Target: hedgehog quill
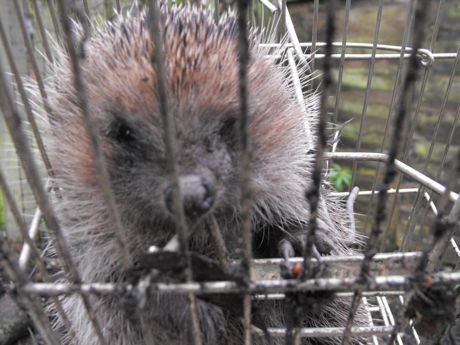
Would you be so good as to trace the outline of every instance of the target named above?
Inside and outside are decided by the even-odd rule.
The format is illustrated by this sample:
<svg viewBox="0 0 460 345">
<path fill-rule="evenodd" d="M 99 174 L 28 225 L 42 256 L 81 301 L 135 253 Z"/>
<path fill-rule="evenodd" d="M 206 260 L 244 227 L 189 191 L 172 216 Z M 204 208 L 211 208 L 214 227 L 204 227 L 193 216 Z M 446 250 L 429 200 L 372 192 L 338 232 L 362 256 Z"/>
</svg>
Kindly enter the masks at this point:
<svg viewBox="0 0 460 345">
<path fill-rule="evenodd" d="M 218 254 L 206 229 L 213 220 L 217 222 L 231 259 L 238 257 L 241 211 L 239 204 L 239 143 L 238 121 L 239 113 L 237 36 L 237 18 L 233 12 L 222 15 L 217 23 L 209 10 L 185 6 L 161 6 L 160 15 L 165 71 L 166 100 L 175 126 L 181 200 L 188 223 L 194 230 L 189 239 L 189 251 L 217 260 Z M 93 124 L 98 135 L 125 237 L 130 263 L 138 264 L 150 246 L 163 247 L 176 233 L 162 124 L 155 66 L 151 62 L 153 46 L 145 10 L 135 14 L 117 16 L 115 21 L 93 29 L 84 42 L 85 53 L 80 62 Z M 253 28 L 249 33 L 248 96 L 249 134 L 252 154 L 250 184 L 253 200 L 251 215 L 255 257 L 288 257 L 301 254 L 309 217 L 305 191 L 311 185 L 312 156 L 307 153 L 314 148 L 315 138 L 306 136 L 305 124 L 314 127 L 318 117 L 316 95 L 305 95 L 306 114 L 295 99 L 287 68 L 266 57 L 266 49 L 260 46 L 260 37 Z M 125 282 L 129 275 L 123 267 L 123 255 L 114 236 L 114 226 L 103 198 L 91 153 L 91 142 L 86 132 L 67 53 L 64 48 L 58 48 L 58 55 L 47 83 L 52 116 L 47 116 L 43 109 L 36 109 L 44 120 L 44 137 L 53 167 L 55 184 L 60 187 L 60 197 L 56 204 L 65 236 L 84 282 Z M 150 297 L 137 312 L 140 323 L 135 321 L 117 297 L 94 297 L 95 313 L 108 343 L 116 345 L 143 344 L 193 344 L 188 300 L 184 295 L 157 294 Z M 316 249 L 322 255 L 350 254 L 361 238 L 351 230 L 348 217 L 340 202 L 331 197 L 324 187 L 320 199 Z M 198 299 L 198 315 L 203 345 L 244 344 L 242 320 L 220 305 Z M 78 296 L 69 296 L 62 301 L 75 336 L 64 336 L 63 343 L 71 345 L 97 345 L 97 338 Z M 320 309 L 304 313 L 301 326 L 310 327 L 321 326 L 340 327 L 345 325 L 349 301 L 336 299 L 323 303 Z M 258 306 L 258 318 L 268 327 L 285 327 L 286 309 L 281 302 Z M 338 344 L 339 338 L 303 339 L 301 344 Z M 285 344 L 282 338 L 268 339 L 254 336 L 254 345 Z"/>
</svg>

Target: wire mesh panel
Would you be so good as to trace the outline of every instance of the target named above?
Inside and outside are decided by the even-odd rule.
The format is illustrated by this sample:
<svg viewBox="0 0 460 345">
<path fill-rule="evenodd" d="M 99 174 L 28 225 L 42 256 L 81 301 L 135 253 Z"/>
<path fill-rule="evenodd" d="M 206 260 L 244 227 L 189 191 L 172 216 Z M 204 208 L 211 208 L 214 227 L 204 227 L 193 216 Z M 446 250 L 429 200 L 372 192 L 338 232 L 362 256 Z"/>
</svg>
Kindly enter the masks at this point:
<svg viewBox="0 0 460 345">
<path fill-rule="evenodd" d="M 13 344 L 29 326 L 31 343 L 62 344 L 417 344 L 454 344 L 459 253 L 455 232 L 460 218 L 460 151 L 458 147 L 458 42 L 455 35 L 458 4 L 454 1 L 322 1 L 296 2 L 267 0 L 226 2 L 88 1 L 31 1 L 0 1 L 0 74 L 1 146 L 0 291 L 5 312 L 0 319 L 0 344 Z"/>
</svg>

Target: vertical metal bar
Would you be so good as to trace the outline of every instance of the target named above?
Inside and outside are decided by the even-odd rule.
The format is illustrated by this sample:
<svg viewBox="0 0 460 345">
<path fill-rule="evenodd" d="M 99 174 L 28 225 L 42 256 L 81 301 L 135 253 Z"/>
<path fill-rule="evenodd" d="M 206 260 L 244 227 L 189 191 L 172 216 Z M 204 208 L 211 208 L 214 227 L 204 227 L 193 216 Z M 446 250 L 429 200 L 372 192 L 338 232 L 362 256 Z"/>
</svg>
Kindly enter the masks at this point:
<svg viewBox="0 0 460 345">
<path fill-rule="evenodd" d="M 217 24 L 219 20 L 219 0 L 214 0 L 214 19 Z"/>
<path fill-rule="evenodd" d="M 435 241 L 429 254 L 427 268 L 429 272 L 433 272 L 437 270 L 442 257 L 446 251 L 455 232 L 457 223 L 460 219 L 460 199 L 455 202 L 453 207 L 449 215 L 446 220 L 438 220 L 438 224 L 435 224 Z M 440 226 L 439 222 L 443 221 L 446 223 L 442 229 L 438 229 Z"/>
<path fill-rule="evenodd" d="M 52 207 L 42 183 L 41 178 L 25 133 L 22 119 L 8 90 L 6 80 L 1 61 L 0 62 L 0 89 L 4 90 L 0 95 L 0 107 L 3 111 L 4 118 L 18 155 L 21 160 L 27 179 L 38 205 L 43 213 L 47 227 L 52 231 L 56 238 L 56 248 L 64 263 L 66 270 L 69 274 L 72 281 L 77 283 L 81 282 L 79 275 L 71 258 L 57 218 Z M 92 312 L 89 308 L 90 304 L 86 296 L 81 295 L 86 309 L 97 334 L 101 344 L 105 345 L 100 328 Z"/>
<path fill-rule="evenodd" d="M 423 100 L 423 98 L 428 79 L 430 75 L 432 64 L 425 66 L 425 67 L 419 94 L 414 114 L 410 123 L 410 128 L 407 137 L 403 146 L 403 156 L 402 161 L 406 163 L 409 153 L 409 144 L 413 137 L 417 123 L 420 110 Z M 439 30 L 441 14 L 443 8 L 444 0 L 440 0 L 437 8 L 435 21 L 431 38 L 429 50 L 433 49 Z M 400 197 L 399 192 L 400 186 L 404 179 L 404 175 L 398 179 L 395 198 L 392 203 L 390 214 L 387 224 L 386 230 L 384 232 L 383 237 L 385 239 L 391 225 L 395 209 Z M 409 231 L 411 222 L 414 221 L 414 213 L 417 209 L 418 201 L 421 196 L 421 191 L 420 189 L 415 198 L 414 205 L 411 212 L 410 221 L 405 231 Z M 380 250 L 384 250 L 385 243 L 383 241 Z M 398 217 L 396 224 L 399 224 L 399 214 Z M 407 234 L 405 234 L 403 238 L 407 239 Z"/>
<path fill-rule="evenodd" d="M 100 145 L 100 140 L 94 128 L 89 105 L 78 56 L 73 35 L 70 19 L 68 15 L 69 12 L 67 0 L 59 0 L 60 6 L 60 15 L 73 75 L 73 80 L 74 86 L 78 99 L 84 121 L 85 129 L 90 141 L 92 152 L 91 152 L 94 163 L 96 169 L 97 179 L 102 191 L 104 200 L 107 206 L 109 216 L 112 220 L 114 224 L 114 231 L 117 243 L 122 253 L 123 260 L 123 264 L 125 268 L 129 267 L 129 255 L 126 246 L 126 236 L 123 229 L 119 213 L 117 211 L 113 194 L 111 189 L 109 177 L 104 160 Z"/>
<path fill-rule="evenodd" d="M 27 116 L 27 118 L 31 126 L 32 131 L 37 142 L 37 146 L 49 175 L 52 175 L 51 163 L 46 152 L 45 147 L 38 128 L 29 100 L 12 52 L 7 36 L 0 18 L 0 35 L 8 61 L 14 76 Z M 24 24 L 24 19 L 16 1 L 14 2 L 15 8 L 19 17 L 20 25 L 26 47 L 29 54 L 33 54 L 31 45 Z M 33 61 L 34 71 L 43 98 L 44 103 L 47 104 L 46 95 L 41 77 L 40 78 L 38 67 L 33 55 L 30 60 Z"/>
<path fill-rule="evenodd" d="M 35 52 L 33 47 L 28 33 L 26 28 L 25 19 L 18 1 L 13 1 L 15 11 L 19 21 L 21 31 L 28 56 L 30 60 L 41 95 L 45 101 L 47 98 L 46 93 L 44 85 L 35 55 Z"/>
<path fill-rule="evenodd" d="M 4 89 L 0 94 L 0 107 L 3 112 L 4 118 L 12 139 L 15 145 L 18 156 L 20 158 L 30 186 L 37 202 L 44 215 L 45 220 L 49 229 L 55 233 L 57 241 L 58 250 L 63 252 L 62 254 L 64 261 L 69 263 L 69 271 L 72 277 L 77 275 L 74 265 L 70 264 L 72 262 L 68 252 L 67 247 L 58 222 L 51 205 L 46 195 L 33 155 L 32 151 L 28 144 L 27 137 L 24 130 L 23 122 L 20 115 L 17 111 L 15 104 L 7 88 L 7 82 L 4 73 L 1 61 L 0 62 L 0 89 Z"/>
<path fill-rule="evenodd" d="M 456 225 L 460 219 L 460 198 L 456 200 L 456 201 L 448 217 L 444 218 L 445 209 L 437 213 L 435 221 L 432 226 L 433 240 L 432 244 L 429 249 L 424 250 L 414 273 L 413 278 L 415 284 L 423 284 L 423 280 L 427 271 L 431 273 L 434 272 L 455 231 Z M 405 295 L 404 300 L 405 302 L 402 307 L 392 333 L 388 342 L 388 344 L 392 344 L 396 338 L 400 329 L 403 328 L 405 319 L 405 312 L 412 299 L 416 293 L 415 287 Z M 459 150 L 456 167 L 450 175 L 454 177 L 459 176 L 460 172 L 460 150 Z M 448 195 L 450 188 L 447 188 L 443 198 L 446 202 Z M 455 182 L 450 184 L 455 185 Z M 455 181 L 455 178 L 451 179 Z"/>
<path fill-rule="evenodd" d="M 10 211 L 12 215 L 20 230 L 21 234 L 25 237 L 23 233 L 25 228 L 25 225 L 24 220 L 18 207 L 15 201 L 13 194 L 7 184 L 7 182 L 1 169 L 0 170 L 0 190 L 3 190 L 3 195 L 6 201 Z M 27 233 L 27 230 L 24 231 Z"/>
<path fill-rule="evenodd" d="M 441 122 L 444 117 L 445 111 L 450 93 L 454 78 L 456 74 L 456 70 L 460 60 L 460 48 L 458 48 L 456 58 L 453 65 L 442 103 L 440 111 L 430 145 L 428 154 L 423 166 L 422 170 L 426 171 L 434 149 L 434 147 L 439 130 Z M 414 208 L 412 213 L 415 215 L 416 210 L 420 207 L 421 198 L 423 190 L 422 188 L 417 194 Z M 416 217 L 412 217 L 408 225 L 407 234 L 412 233 L 416 225 Z M 424 210 L 422 217 L 422 221 L 419 223 L 423 224 L 425 220 L 427 205 Z M 442 170 L 437 170 L 440 172 Z"/>
<path fill-rule="evenodd" d="M 405 121 L 410 102 L 409 97 L 410 90 L 417 80 L 418 72 L 421 66 L 421 62 L 417 59 L 417 51 L 422 45 L 425 34 L 425 26 L 430 6 L 430 0 L 420 0 L 417 4 L 414 16 L 414 27 L 418 30 L 413 30 L 414 38 L 409 63 L 404 76 L 401 95 L 398 102 L 391 140 L 391 145 L 386 166 L 383 182 L 378 189 L 378 197 L 375 218 L 366 248 L 358 280 L 365 283 L 370 273 L 370 263 L 377 250 L 378 240 L 381 233 L 381 225 L 385 218 L 387 193 L 390 184 L 394 179 L 396 175 L 395 160 L 400 149 L 405 127 Z M 357 300 L 361 298 L 362 292 L 362 288 L 355 291 L 352 303 L 352 307 L 350 311 L 342 342 L 344 345 L 348 343 L 354 318 L 358 305 Z"/>
<path fill-rule="evenodd" d="M 280 38 L 284 37 L 284 36 L 286 33 L 286 18 L 287 4 L 286 0 L 281 0 L 279 2 L 281 9 L 281 18 L 279 30 L 280 34 Z"/>
<path fill-rule="evenodd" d="M 326 126 L 328 119 L 328 105 L 327 103 L 329 91 L 332 85 L 331 64 L 331 57 L 333 50 L 333 43 L 335 32 L 335 0 L 329 0 L 327 5 L 326 40 L 325 53 L 325 57 L 323 61 L 322 72 L 322 82 L 323 88 L 321 93 L 319 121 L 318 125 L 317 134 L 318 141 L 314 157 L 314 169 L 312 173 L 312 185 L 308 187 L 305 195 L 310 207 L 310 212 L 308 226 L 308 231 L 306 235 L 303 251 L 304 262 L 303 263 L 303 279 L 309 278 L 311 273 L 311 260 L 314 247 L 316 244 L 316 235 L 318 208 L 320 196 L 321 182 L 323 167 L 323 155 L 327 142 Z"/>
<path fill-rule="evenodd" d="M 312 37 L 311 56 L 311 67 L 312 73 L 315 69 L 315 63 L 316 59 L 315 58 L 316 52 L 317 46 L 316 48 L 317 40 L 318 25 L 319 9 L 319 0 L 314 0 L 313 19 Z"/>
<path fill-rule="evenodd" d="M 53 60 L 53 56 L 52 58 L 51 50 L 49 45 L 48 38 L 46 31 L 44 27 L 40 6 L 38 5 L 37 0 L 32 0 L 33 7 L 35 12 L 40 34 L 42 38 L 44 48 L 47 58 L 51 63 Z"/>
<path fill-rule="evenodd" d="M 412 23 L 413 21 L 415 4 L 417 0 L 411 0 L 407 16 L 406 24 L 403 36 L 402 45 L 401 49 L 399 62 L 394 85 L 391 98 L 388 114 L 386 121 L 383 138 L 380 149 L 382 153 L 386 140 L 387 133 L 390 121 L 394 106 L 397 98 L 398 86 L 400 82 L 400 78 L 405 60 L 404 55 L 405 57 L 409 37 L 409 33 L 412 27 Z M 365 222 L 364 224 L 364 228 L 366 230 L 372 215 L 371 211 L 373 206 L 374 197 L 375 193 L 373 193 L 370 198 L 367 209 Z M 373 182 L 372 191 L 375 191 L 376 189 L 378 177 L 380 173 L 380 164 L 378 164 L 374 178 Z"/>
<path fill-rule="evenodd" d="M 88 3 L 88 1 L 87 0 L 83 0 L 83 4 L 85 13 L 88 17 L 89 19 L 91 16 L 90 9 Z M 61 5 L 62 7 L 62 2 Z M 58 0 L 60 1 L 62 0 Z M 62 9 L 61 10 L 62 12 Z"/>
<path fill-rule="evenodd" d="M 446 161 L 448 152 L 452 143 L 459 118 L 460 114 L 460 101 L 459 103 L 454 120 L 451 127 L 448 138 L 448 140 L 444 149 L 443 154 L 440 165 L 437 172 L 436 173 L 436 178 L 440 178 L 441 174 L 444 169 L 444 165 Z"/>
<path fill-rule="evenodd" d="M 437 9 L 437 13 L 435 21 L 435 26 L 434 24 L 433 32 L 430 43 L 429 48 L 430 51 L 433 51 L 437 38 L 439 31 L 441 21 L 440 20 L 442 12 L 442 10 L 444 7 L 445 0 L 439 0 L 438 8 Z"/>
<path fill-rule="evenodd" d="M 188 249 L 188 232 L 183 205 L 181 201 L 179 181 L 179 173 L 177 163 L 176 152 L 175 131 L 173 119 L 169 112 L 168 100 L 165 77 L 166 73 L 163 57 L 163 41 L 161 27 L 160 23 L 161 19 L 161 14 L 156 0 L 151 0 L 148 2 L 149 8 L 149 24 L 150 34 L 153 41 L 153 50 L 151 58 L 152 66 L 156 69 L 156 73 L 158 92 L 158 99 L 163 125 L 168 169 L 172 188 L 173 198 L 173 212 L 176 220 L 176 224 L 179 240 L 180 253 L 185 257 L 187 265 L 185 269 L 186 281 L 192 281 L 191 261 Z M 197 308 L 196 296 L 193 294 L 189 294 L 193 336 L 194 344 L 201 345 L 201 334 Z"/>
<path fill-rule="evenodd" d="M 249 96 L 248 81 L 248 65 L 250 57 L 247 28 L 248 20 L 248 5 L 246 0 L 238 0 L 237 4 L 238 12 L 238 43 L 239 83 L 240 115 L 239 125 L 240 135 L 240 146 L 241 152 L 239 164 L 240 164 L 240 170 L 239 177 L 240 181 L 241 199 L 240 203 L 241 207 L 241 225 L 243 242 L 244 254 L 242 262 L 243 269 L 246 275 L 246 282 L 249 283 L 251 275 L 252 243 L 252 227 L 250 214 L 251 206 L 250 173 L 250 162 L 251 158 L 250 145 L 250 140 L 248 132 L 249 123 L 248 112 L 248 100 Z M 245 345 L 252 345 L 251 328 L 251 294 L 245 294 L 244 299 L 244 341 Z"/>
<path fill-rule="evenodd" d="M 457 51 L 457 55 L 454 64 L 453 64 L 451 72 L 442 103 L 438 118 L 432 138 L 430 145 L 429 150 L 423 169 L 423 172 L 427 170 L 429 162 L 431 159 L 434 148 L 438 134 L 441 122 L 444 117 L 447 104 L 450 94 L 455 76 L 456 76 L 456 72 L 460 59 L 460 46 Z"/>
<path fill-rule="evenodd" d="M 21 289 L 27 283 L 27 279 L 15 264 L 14 260 L 8 248 L 7 242 L 0 233 L 0 264 L 13 281 L 17 292 L 21 299 L 21 302 L 25 305 L 32 320 L 47 344 L 55 345 L 59 345 L 59 342 L 51 327 L 50 323 L 47 317 L 42 311 L 42 307 L 37 305 L 37 299 L 30 296 Z"/>
<path fill-rule="evenodd" d="M 337 123 L 338 119 L 338 110 L 341 99 L 341 91 L 343 75 L 344 65 L 345 60 L 346 46 L 348 34 L 349 24 L 349 20 L 351 4 L 351 0 L 346 0 L 345 9 L 345 17 L 343 29 L 343 33 L 341 51 L 338 79 L 336 91 L 336 98 L 334 110 L 333 123 Z"/>
<path fill-rule="evenodd" d="M 261 20 L 260 27 L 263 29 L 265 29 L 265 7 L 263 3 L 260 4 L 261 8 Z"/>
<path fill-rule="evenodd" d="M 384 0 L 379 0 L 379 5 L 377 13 L 375 26 L 374 31 L 373 39 L 372 54 L 368 72 L 367 84 L 365 94 L 363 106 L 361 114 L 359 131 L 357 140 L 356 151 L 360 151 L 361 147 L 362 139 L 362 134 L 364 126 L 364 123 L 366 116 L 369 98 L 373 78 L 375 63 L 375 59 L 381 23 L 382 14 L 383 10 Z M 352 180 L 350 184 L 350 192 L 354 185 L 355 185 L 357 165 L 357 161 L 354 161 L 352 171 Z"/>
<path fill-rule="evenodd" d="M 298 59 L 308 67 L 308 62 L 303 52 L 291 17 L 287 8 L 286 6 L 285 15 L 285 20 L 284 18 L 285 26 L 285 31 L 287 31 L 287 37 L 289 37 L 290 41 L 292 44 L 297 54 Z"/>
<path fill-rule="evenodd" d="M 0 168 L 0 190 L 2 190 L 9 207 L 9 208 L 15 219 L 15 221 L 20 231 L 24 241 L 29 247 L 32 253 L 36 260 L 37 265 L 41 273 L 42 278 L 44 282 L 51 282 L 50 276 L 48 275 L 47 270 L 44 263 L 34 242 L 30 237 L 25 223 L 20 213 L 17 205 L 14 199 L 14 197 L 9 187 L 8 186 L 2 170 Z M 62 319 L 66 328 L 72 332 L 69 321 L 58 298 L 53 296 L 52 300 L 56 308 L 56 310 Z M 17 267 L 20 269 L 22 267 Z"/>
<path fill-rule="evenodd" d="M 54 6 L 54 0 L 49 0 L 47 1 L 49 10 L 50 16 L 51 17 L 54 29 L 57 39 L 58 41 L 61 37 L 61 31 L 58 19 L 57 20 L 56 10 Z"/>
</svg>

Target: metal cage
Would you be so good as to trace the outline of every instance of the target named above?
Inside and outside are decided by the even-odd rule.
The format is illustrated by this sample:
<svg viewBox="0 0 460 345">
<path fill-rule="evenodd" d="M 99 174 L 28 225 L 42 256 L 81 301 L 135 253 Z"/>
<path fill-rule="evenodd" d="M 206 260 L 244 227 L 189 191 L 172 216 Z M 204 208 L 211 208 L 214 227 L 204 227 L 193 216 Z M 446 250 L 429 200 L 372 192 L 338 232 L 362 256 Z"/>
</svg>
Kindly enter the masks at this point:
<svg viewBox="0 0 460 345">
<path fill-rule="evenodd" d="M 252 259 L 250 244 L 245 247 L 244 259 L 258 276 L 245 285 L 230 281 L 196 283 L 190 280 L 181 284 L 163 283 L 151 284 L 146 288 L 189 295 L 192 307 L 197 294 L 230 293 L 244 295 L 245 344 L 251 344 L 251 335 L 262 332 L 251 325 L 251 299 L 284 299 L 288 294 L 303 291 L 331 291 L 339 295 L 352 297 L 349 323 L 343 328 L 268 329 L 273 337 L 285 337 L 290 331 L 296 344 L 304 337 L 342 337 L 344 345 L 348 342 L 351 334 L 368 336 L 371 344 L 419 344 L 422 340 L 406 315 L 415 297 L 426 294 L 427 289 L 439 286 L 450 289 L 460 282 L 459 260 L 460 252 L 455 235 L 460 217 L 460 200 L 456 191 L 460 186 L 460 159 L 458 147 L 458 120 L 460 112 L 459 83 L 457 68 L 459 59 L 458 40 L 447 40 L 446 51 L 438 49 L 436 45 L 446 17 L 459 8 L 457 2 L 444 0 L 373 1 L 365 2 L 373 21 L 356 22 L 355 8 L 364 5 L 358 1 L 316 0 L 303 4 L 304 18 L 299 19 L 298 8 L 302 4 L 281 0 L 248 1 L 236 1 L 239 16 L 262 27 L 269 26 L 283 43 L 268 41 L 267 45 L 283 45 L 299 102 L 303 105 L 303 92 L 297 62 L 307 62 L 314 81 L 309 87 L 321 90 L 321 118 L 317 136 L 326 139 L 325 123 L 335 123 L 333 145 L 317 145 L 315 173 L 321 174 L 321 161 L 349 166 L 351 177 L 348 188 L 334 194 L 357 201 L 357 228 L 368 236 L 361 255 L 323 258 L 328 265 L 337 266 L 336 274 L 332 277 L 301 280 L 284 280 L 279 275 L 267 277 L 266 272 L 277 272 L 281 259 Z M 61 258 L 73 278 L 72 283 L 55 283 L 49 273 L 49 263 L 42 259 L 48 249 L 42 239 L 46 227 L 60 246 L 62 234 L 48 196 L 54 190 L 43 180 L 49 165 L 24 84 L 25 75 L 35 76 L 44 100 L 47 93 L 42 81 L 47 72 L 44 61 L 53 57 L 51 38 L 64 41 L 74 50 L 68 14 L 80 13 L 89 17 L 109 17 L 129 6 L 129 1 L 2 0 L 0 9 L 0 107 L 4 122 L 0 127 L 2 151 L 0 180 L 4 209 L 4 227 L 1 239 L 0 263 L 10 283 L 5 284 L 25 308 L 45 344 L 57 344 L 43 300 L 36 297 L 43 296 L 59 310 L 59 295 L 78 294 L 85 300 L 90 317 L 94 312 L 88 302 L 89 294 L 110 294 L 142 288 L 130 285 L 119 286 L 101 282 L 81 282 L 69 256 Z M 242 117 L 247 113 L 245 96 L 247 52 L 246 40 L 247 20 L 239 21 Z M 403 15 L 402 30 L 394 40 L 401 44 L 384 44 L 379 34 L 394 23 L 385 11 L 397 5 Z M 352 126 L 344 123 L 351 118 L 346 92 L 351 89 L 349 80 L 360 77 L 361 87 L 354 91 L 359 97 L 357 114 Z M 351 327 L 351 321 L 360 303 L 364 304 L 370 320 L 367 327 Z M 103 162 L 96 160 L 107 203 L 114 205 Z M 389 74 L 390 85 L 382 101 L 377 100 L 382 91 L 377 87 L 382 69 Z M 212 7 L 216 17 L 230 4 L 217 1 L 204 1 L 198 5 Z M 311 248 L 307 248 L 305 257 L 291 260 L 307 265 L 312 263 Z M 247 244 L 251 242 L 250 225 L 243 220 L 242 233 Z M 436 344 L 450 328 L 446 321 L 434 336 Z M 384 120 L 372 127 L 370 113 L 383 113 Z M 178 210 L 179 227 L 179 242 L 184 241 L 184 221 Z M 365 30 L 366 41 L 351 32 L 354 26 Z M 78 59 L 72 61 L 76 80 L 80 77 Z M 249 157 L 245 147 L 240 160 L 245 167 Z M 365 71 L 362 76 L 352 75 L 357 66 Z M 84 92 L 77 87 L 81 103 L 86 104 Z M 242 172 L 242 186 L 248 183 L 248 172 Z M 165 116 L 171 146 L 175 144 Z M 367 173 L 367 179 L 359 178 L 363 166 Z M 39 150 L 39 161 L 31 148 L 32 144 Z M 25 132 L 25 126 L 32 131 L 33 142 Z M 172 157 L 172 179 L 177 178 Z M 424 147 L 414 154 L 414 144 Z M 370 143 L 368 137 L 377 137 L 377 141 Z M 360 191 L 350 189 L 358 183 Z M 146 4 L 155 7 L 155 2 L 149 0 Z M 98 333 L 104 343 L 103 332 L 99 329 Z M 40 280 L 33 272 L 40 270 Z M 116 208 L 110 207 L 116 218 Z"/>
</svg>

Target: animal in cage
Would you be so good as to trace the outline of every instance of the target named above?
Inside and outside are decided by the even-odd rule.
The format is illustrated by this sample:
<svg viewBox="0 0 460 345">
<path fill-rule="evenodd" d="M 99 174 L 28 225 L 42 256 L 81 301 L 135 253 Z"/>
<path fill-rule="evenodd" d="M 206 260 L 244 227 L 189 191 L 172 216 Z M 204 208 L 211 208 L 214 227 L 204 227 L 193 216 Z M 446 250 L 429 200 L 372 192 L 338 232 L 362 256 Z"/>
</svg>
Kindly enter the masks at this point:
<svg viewBox="0 0 460 345">
<path fill-rule="evenodd" d="M 58 187 L 55 204 L 70 252 L 83 281 L 124 283 L 133 279 L 131 272 L 142 264 L 143 256 L 151 246 L 162 247 L 168 244 L 176 233 L 172 185 L 169 175 L 161 114 L 161 102 L 166 103 L 169 115 L 174 121 L 181 200 L 190 232 L 189 251 L 217 261 L 219 253 L 210 234 L 209 228 L 217 224 L 231 260 L 237 260 L 241 253 L 240 227 L 241 217 L 239 174 L 240 136 L 239 125 L 240 107 L 239 93 L 237 19 L 233 12 L 223 14 L 217 22 L 209 10 L 185 6 L 161 6 L 160 26 L 164 64 L 165 98 L 161 99 L 158 84 L 158 71 L 152 61 L 152 54 L 155 49 L 148 26 L 149 18 L 145 11 L 117 17 L 114 21 L 92 29 L 89 35 L 81 29 L 81 73 L 92 125 L 99 142 L 122 226 L 122 237 L 127 250 L 129 267 L 124 266 L 124 258 L 115 234 L 116 223 L 106 204 L 92 150 L 94 143 L 86 131 L 81 99 L 74 83 L 75 74 L 67 49 L 59 47 L 47 83 L 49 111 L 44 107 L 35 109 L 43 120 L 43 134 L 53 170 L 53 185 Z M 247 68 L 249 137 L 251 153 L 250 187 L 253 203 L 251 210 L 254 257 L 280 256 L 286 259 L 303 253 L 310 214 L 305 192 L 312 186 L 313 154 L 317 140 L 305 126 L 314 128 L 318 120 L 318 97 L 314 94 L 305 94 L 306 114 L 295 99 L 287 68 L 266 57 L 266 49 L 260 46 L 261 35 L 253 28 L 248 33 L 250 58 Z M 187 344 L 192 342 L 192 322 L 187 295 L 153 294 L 143 306 L 134 311 L 116 296 L 92 297 L 95 315 L 109 344 Z M 350 219 L 340 202 L 329 195 L 327 187 L 323 186 L 320 193 L 315 251 L 318 258 L 322 255 L 352 254 L 361 239 L 350 226 Z M 198 299 L 197 310 L 202 344 L 243 344 L 243 326 L 240 315 L 228 306 Z M 82 300 L 77 295 L 64 298 L 63 305 L 72 329 L 62 340 L 68 344 L 98 344 L 98 338 L 86 314 Z M 344 326 L 348 313 L 349 300 L 331 299 L 329 295 L 315 308 L 305 309 L 300 326 Z M 286 311 L 281 302 L 254 303 L 255 319 L 263 327 L 285 327 Z M 254 344 L 284 343 L 284 339 L 253 339 Z M 339 343 L 339 338 L 313 342 L 319 344 Z M 31 85 L 31 92 L 39 95 L 38 86 Z M 365 324 L 358 314 L 356 324 Z"/>
</svg>

